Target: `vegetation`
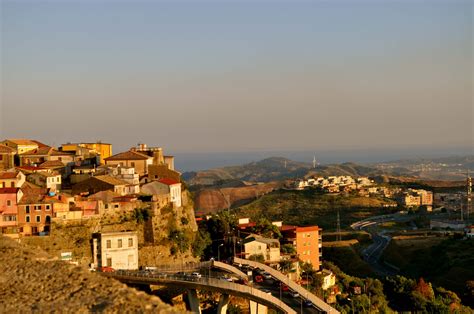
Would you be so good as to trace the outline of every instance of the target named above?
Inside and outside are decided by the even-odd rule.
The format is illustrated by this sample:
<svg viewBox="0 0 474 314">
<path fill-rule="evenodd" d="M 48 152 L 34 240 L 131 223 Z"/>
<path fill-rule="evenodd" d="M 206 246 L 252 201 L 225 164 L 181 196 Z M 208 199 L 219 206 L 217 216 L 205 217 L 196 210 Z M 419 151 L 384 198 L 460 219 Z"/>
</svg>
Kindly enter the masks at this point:
<svg viewBox="0 0 474 314">
<path fill-rule="evenodd" d="M 465 300 L 466 304 L 474 305 L 473 298 L 469 298 L 469 292 L 467 288 L 467 280 L 474 278 L 474 241 L 459 240 L 452 237 L 447 239 L 443 237 L 422 237 L 410 238 L 398 237 L 391 241 L 385 252 L 383 258 L 401 269 L 401 274 L 414 278 L 422 277 L 431 281 L 435 284 L 447 288 L 456 292 Z"/>
<path fill-rule="evenodd" d="M 174 255 L 178 253 L 178 252 L 183 253 L 187 251 L 189 249 L 190 245 L 190 239 L 183 231 L 173 230 L 172 230 L 167 238 L 171 241 L 172 245 L 170 249 L 171 254 Z"/>
<path fill-rule="evenodd" d="M 325 230 L 336 229 L 337 211 L 340 211 L 341 227 L 344 228 L 348 227 L 354 222 L 375 215 L 390 213 L 394 210 L 381 207 L 390 201 L 382 198 L 373 198 L 361 197 L 354 195 L 339 195 L 323 194 L 311 189 L 309 190 L 299 191 L 279 190 L 265 195 L 251 203 L 236 209 L 239 216 L 246 216 L 251 217 L 255 222 L 264 217 L 270 221 L 281 220 L 288 224 L 305 225 L 310 225 L 317 224 Z"/>
<path fill-rule="evenodd" d="M 149 208 L 135 208 L 132 214 L 133 219 L 137 221 L 137 223 L 141 223 L 148 220 L 151 217 L 151 213 Z"/>
</svg>

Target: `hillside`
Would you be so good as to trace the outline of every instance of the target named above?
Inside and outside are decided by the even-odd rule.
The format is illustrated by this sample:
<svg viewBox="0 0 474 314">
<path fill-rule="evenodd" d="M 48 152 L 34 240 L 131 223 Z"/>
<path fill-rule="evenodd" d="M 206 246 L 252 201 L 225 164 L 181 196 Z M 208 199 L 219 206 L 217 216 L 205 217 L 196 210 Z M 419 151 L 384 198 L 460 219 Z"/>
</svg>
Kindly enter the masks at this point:
<svg viewBox="0 0 474 314">
<path fill-rule="evenodd" d="M 89 272 L 86 268 L 76 266 L 59 261 L 40 250 L 21 245 L 5 237 L 0 237 L 0 312 L 5 313 L 49 313 L 53 312 L 60 313 L 120 312 L 175 313 L 183 312 L 163 303 L 159 298 L 145 294 L 109 278 L 102 277 L 98 274 Z"/>
<path fill-rule="evenodd" d="M 383 209 L 382 205 L 388 203 L 388 201 L 380 198 L 369 198 L 350 195 L 348 196 L 324 194 L 317 193 L 313 190 L 296 191 L 290 190 L 278 190 L 263 196 L 249 204 L 235 209 L 239 217 L 249 217 L 255 220 L 260 217 L 265 217 L 273 221 L 277 221 L 281 220 L 288 224 L 302 225 L 300 226 L 317 224 L 324 229 L 336 229 L 337 211 L 340 211 L 341 228 L 347 227 L 355 221 L 379 214 L 389 212 L 389 209 Z"/>
<path fill-rule="evenodd" d="M 239 166 L 232 166 L 196 172 L 188 172 L 183 174 L 183 179 L 190 185 L 215 185 L 228 180 L 237 180 L 255 182 L 268 182 L 303 177 L 311 167 L 310 164 L 293 161 L 285 158 L 277 157 L 272 157 L 256 162 L 254 162 Z"/>
</svg>

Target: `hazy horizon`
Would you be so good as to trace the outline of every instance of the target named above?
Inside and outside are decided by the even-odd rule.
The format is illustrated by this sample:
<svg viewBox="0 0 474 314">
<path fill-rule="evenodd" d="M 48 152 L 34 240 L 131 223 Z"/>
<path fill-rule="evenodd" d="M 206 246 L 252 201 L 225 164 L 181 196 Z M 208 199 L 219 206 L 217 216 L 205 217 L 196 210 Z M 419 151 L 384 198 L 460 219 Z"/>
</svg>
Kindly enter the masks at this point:
<svg viewBox="0 0 474 314">
<path fill-rule="evenodd" d="M 266 1 L 221 3 L 198 1 L 1 1 L 1 75 L 0 138 L 34 138 L 56 146 L 66 142 L 103 140 L 114 144 L 114 152 L 120 152 L 139 142 L 162 147 L 169 153 L 255 152 L 322 151 L 384 151 L 392 154 L 412 150 L 415 155 L 427 151 L 472 151 L 474 132 L 472 73 L 473 66 L 472 1 L 310 1 Z"/>
</svg>

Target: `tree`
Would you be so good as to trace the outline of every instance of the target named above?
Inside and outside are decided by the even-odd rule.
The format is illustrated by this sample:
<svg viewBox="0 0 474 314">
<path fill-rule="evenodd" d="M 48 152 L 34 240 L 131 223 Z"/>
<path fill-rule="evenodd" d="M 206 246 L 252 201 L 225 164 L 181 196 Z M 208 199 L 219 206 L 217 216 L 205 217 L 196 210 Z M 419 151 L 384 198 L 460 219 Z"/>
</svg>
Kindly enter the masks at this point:
<svg viewBox="0 0 474 314">
<path fill-rule="evenodd" d="M 203 257 L 205 249 L 209 246 L 212 242 L 209 232 L 206 231 L 208 230 L 200 229 L 199 229 L 195 236 L 195 238 L 192 244 L 192 249 L 194 257 Z"/>
<path fill-rule="evenodd" d="M 419 293 L 420 295 L 429 300 L 433 300 L 434 298 L 434 292 L 430 283 L 426 283 L 423 278 L 420 278 L 417 284 L 415 285 L 414 290 L 415 291 Z"/>
<path fill-rule="evenodd" d="M 272 224 L 268 219 L 264 218 L 261 218 L 257 220 L 255 227 L 252 228 L 252 232 L 268 238 L 281 238 L 282 236 L 278 227 Z"/>
</svg>

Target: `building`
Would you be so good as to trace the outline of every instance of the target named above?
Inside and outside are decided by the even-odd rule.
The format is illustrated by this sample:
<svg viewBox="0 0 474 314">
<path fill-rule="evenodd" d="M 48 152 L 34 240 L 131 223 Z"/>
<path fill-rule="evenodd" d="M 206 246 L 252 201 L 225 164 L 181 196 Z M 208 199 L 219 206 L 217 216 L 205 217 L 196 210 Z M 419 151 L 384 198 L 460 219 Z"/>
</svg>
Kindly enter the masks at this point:
<svg viewBox="0 0 474 314">
<path fill-rule="evenodd" d="M 174 207 L 181 207 L 182 203 L 181 190 L 181 183 L 169 178 L 165 178 L 158 180 L 158 182 L 167 186 L 169 191 L 170 199 L 170 200 L 173 204 Z"/>
<path fill-rule="evenodd" d="M 61 145 L 61 150 L 66 151 L 73 152 L 77 155 L 82 155 L 87 158 L 93 155 L 99 155 L 99 162 L 101 165 L 105 164 L 105 159 L 112 156 L 112 144 L 107 143 L 103 143 L 99 141 L 94 143 L 67 143 Z M 88 150 L 84 150 L 84 148 Z"/>
<path fill-rule="evenodd" d="M 137 232 L 113 232 L 109 233 L 99 233 L 93 234 L 93 265 L 98 268 L 105 267 L 111 267 L 114 269 L 123 269 L 134 270 L 138 269 L 138 239 Z"/>
<path fill-rule="evenodd" d="M 134 167 L 111 166 L 107 166 L 104 170 L 105 174 L 123 181 L 128 183 L 127 188 L 126 194 L 136 194 L 140 193 L 140 180 L 139 176 L 135 171 Z"/>
<path fill-rule="evenodd" d="M 409 189 L 406 191 L 401 193 L 397 198 L 398 202 L 403 206 L 408 207 L 415 207 L 426 206 L 429 211 L 433 210 L 432 209 L 433 201 L 433 192 L 420 189 Z"/>
<path fill-rule="evenodd" d="M 17 221 L 18 215 L 18 204 L 23 196 L 23 192 L 18 188 L 0 188 L 0 234 L 14 237 L 18 236 L 18 225 Z"/>
<path fill-rule="evenodd" d="M 45 188 L 52 191 L 57 191 L 61 189 L 62 180 L 61 175 L 57 172 L 51 172 L 47 171 L 49 172 L 36 172 L 28 175 L 27 177 L 27 181 L 36 185 L 40 187 Z"/>
<path fill-rule="evenodd" d="M 50 232 L 51 221 L 53 216 L 53 200 L 47 200 L 45 193 L 45 189 L 32 189 L 28 191 L 24 191 L 24 195 L 18 204 L 18 223 L 19 233 L 23 235 L 44 235 Z"/>
<path fill-rule="evenodd" d="M 80 182 L 76 184 L 72 187 L 72 195 L 85 194 L 90 195 L 95 194 L 101 191 L 112 191 L 120 195 L 126 195 L 128 190 L 127 189 L 128 183 L 122 180 L 106 175 L 96 176 Z"/>
<path fill-rule="evenodd" d="M 39 142 L 33 140 L 23 139 L 6 139 L 0 143 L 1 144 L 10 148 L 12 148 L 17 152 L 15 153 L 20 154 L 36 149 L 41 146 L 42 147 L 47 145 L 45 145 Z"/>
<path fill-rule="evenodd" d="M 467 238 L 474 238 L 474 225 L 470 225 L 465 228 L 465 234 Z"/>
<path fill-rule="evenodd" d="M 109 157 L 104 159 L 106 165 L 115 166 L 127 167 L 131 167 L 135 168 L 135 173 L 141 176 L 146 175 L 148 171 L 148 166 L 153 163 L 153 158 L 140 152 L 132 151 L 126 151 L 128 152 L 123 152 Z"/>
<path fill-rule="evenodd" d="M 300 260 L 306 263 L 311 263 L 314 270 L 319 270 L 321 266 L 322 250 L 322 230 L 317 226 L 300 227 L 283 225 L 280 230 L 282 234 L 283 238 L 282 242 L 293 244 L 296 250 L 297 255 Z"/>
<path fill-rule="evenodd" d="M 0 172 L 0 188 L 14 187 L 19 188 L 24 184 L 26 180 L 26 176 L 20 171 L 13 170 L 13 171 Z"/>
<path fill-rule="evenodd" d="M 17 151 L 13 148 L 0 144 L 0 171 L 9 169 L 14 167 L 14 157 Z"/>
<path fill-rule="evenodd" d="M 265 263 L 275 263 L 280 262 L 281 257 L 280 254 L 280 245 L 279 240 L 275 239 L 267 238 L 257 235 L 251 234 L 244 239 L 244 246 L 245 258 L 248 259 L 254 256 L 262 255 Z"/>
<path fill-rule="evenodd" d="M 322 276 L 322 283 L 321 287 L 323 290 L 327 290 L 332 287 L 336 284 L 336 278 L 335 274 L 331 271 L 327 269 L 323 269 L 320 273 Z"/>
<path fill-rule="evenodd" d="M 28 165 L 38 165 L 42 164 L 47 161 L 59 161 L 66 165 L 75 161 L 75 157 L 74 153 L 59 151 L 51 147 L 47 146 L 43 146 L 36 149 L 19 154 L 19 160 L 21 166 Z"/>
</svg>

